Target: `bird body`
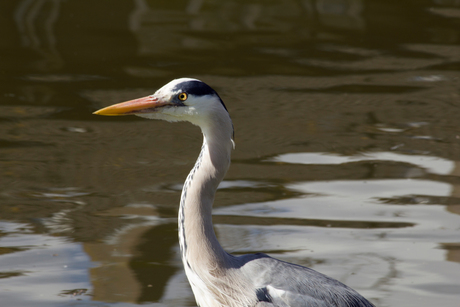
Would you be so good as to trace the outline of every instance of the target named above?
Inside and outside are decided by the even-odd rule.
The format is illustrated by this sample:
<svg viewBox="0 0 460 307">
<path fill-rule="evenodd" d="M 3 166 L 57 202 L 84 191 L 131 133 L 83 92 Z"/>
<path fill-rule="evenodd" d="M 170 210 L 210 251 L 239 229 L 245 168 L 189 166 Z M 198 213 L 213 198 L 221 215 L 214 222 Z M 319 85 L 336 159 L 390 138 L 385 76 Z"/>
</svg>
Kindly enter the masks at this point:
<svg viewBox="0 0 460 307">
<path fill-rule="evenodd" d="M 197 79 L 181 78 L 172 81 L 150 96 L 107 107 L 96 112 L 101 115 L 123 115 L 132 114 L 147 118 L 171 121 L 188 121 L 200 127 L 203 134 L 203 146 L 196 162 L 185 182 L 181 197 L 178 220 L 180 250 L 185 272 L 190 283 L 198 305 L 202 307 L 307 307 L 372 307 L 373 305 L 355 291 L 336 280 L 311 269 L 282 261 L 261 253 L 239 256 L 234 256 L 224 251 L 217 239 L 212 224 L 212 209 L 215 193 L 219 184 L 223 179 L 230 165 L 231 153 L 234 146 L 232 121 L 224 104 L 216 92 L 210 87 Z"/>
</svg>

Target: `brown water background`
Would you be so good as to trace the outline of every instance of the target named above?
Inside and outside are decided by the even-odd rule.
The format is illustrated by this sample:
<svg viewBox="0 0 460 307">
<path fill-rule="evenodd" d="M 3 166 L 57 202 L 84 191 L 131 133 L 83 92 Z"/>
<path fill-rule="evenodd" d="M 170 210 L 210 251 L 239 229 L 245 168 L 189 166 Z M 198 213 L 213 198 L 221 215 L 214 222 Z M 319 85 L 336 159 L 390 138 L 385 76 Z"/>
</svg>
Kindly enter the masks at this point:
<svg viewBox="0 0 460 307">
<path fill-rule="evenodd" d="M 199 78 L 217 90 L 229 109 L 236 131 L 236 145 L 230 170 L 215 200 L 214 222 L 218 237 L 225 249 L 235 254 L 264 252 L 281 259 L 312 267 L 355 288 L 377 306 L 459 307 L 460 299 L 460 0 L 404 1 L 324 0 L 277 1 L 30 0 L 0 1 L 0 306 L 191 306 L 195 304 L 179 258 L 176 219 L 181 187 L 199 152 L 201 138 L 199 129 L 187 123 L 174 124 L 131 117 L 107 118 L 90 114 L 106 105 L 150 94 L 172 79 L 185 76 Z"/>
</svg>

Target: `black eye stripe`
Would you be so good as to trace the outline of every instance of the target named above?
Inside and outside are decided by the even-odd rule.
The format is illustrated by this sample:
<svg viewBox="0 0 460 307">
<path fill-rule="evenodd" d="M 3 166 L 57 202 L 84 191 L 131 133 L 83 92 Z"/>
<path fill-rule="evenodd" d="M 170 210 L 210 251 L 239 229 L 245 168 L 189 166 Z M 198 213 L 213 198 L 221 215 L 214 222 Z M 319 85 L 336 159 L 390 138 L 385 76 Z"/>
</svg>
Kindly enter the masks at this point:
<svg viewBox="0 0 460 307">
<path fill-rule="evenodd" d="M 212 88 L 203 82 L 196 80 L 193 80 L 189 81 L 185 81 L 178 84 L 172 89 L 173 91 L 180 90 L 187 93 L 191 95 L 198 96 L 213 95 L 215 92 Z"/>
<path fill-rule="evenodd" d="M 180 90 L 183 93 L 185 93 L 189 95 L 198 96 L 214 95 L 218 97 L 223 107 L 228 111 L 225 105 L 222 100 L 216 92 L 209 86 L 205 83 L 201 81 L 197 80 L 188 80 L 190 81 L 185 81 L 177 84 L 173 87 L 172 91 L 176 91 Z M 180 100 L 183 101 L 185 100 Z"/>
</svg>

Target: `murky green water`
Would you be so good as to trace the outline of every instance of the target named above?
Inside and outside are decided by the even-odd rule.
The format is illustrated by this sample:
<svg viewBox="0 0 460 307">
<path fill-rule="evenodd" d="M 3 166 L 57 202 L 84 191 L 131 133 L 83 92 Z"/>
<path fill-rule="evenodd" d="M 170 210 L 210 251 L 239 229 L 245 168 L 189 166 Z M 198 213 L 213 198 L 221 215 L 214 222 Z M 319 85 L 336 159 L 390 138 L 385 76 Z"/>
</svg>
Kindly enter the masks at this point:
<svg viewBox="0 0 460 307">
<path fill-rule="evenodd" d="M 98 108 L 151 93 L 173 78 L 188 76 L 202 79 L 218 91 L 232 115 L 237 136 L 232 166 L 216 198 L 214 223 L 222 245 L 232 253 L 266 252 L 275 257 L 311 267 L 349 284 L 378 306 L 460 306 L 460 2 L 456 0 L 409 1 L 327 0 L 283 1 L 164 1 L 4 0 L 0 2 L 0 306 L 191 306 L 195 304 L 179 260 L 176 219 L 181 186 L 199 151 L 201 140 L 199 129 L 183 122 L 175 124 L 131 118 L 103 118 L 90 114 Z"/>
</svg>

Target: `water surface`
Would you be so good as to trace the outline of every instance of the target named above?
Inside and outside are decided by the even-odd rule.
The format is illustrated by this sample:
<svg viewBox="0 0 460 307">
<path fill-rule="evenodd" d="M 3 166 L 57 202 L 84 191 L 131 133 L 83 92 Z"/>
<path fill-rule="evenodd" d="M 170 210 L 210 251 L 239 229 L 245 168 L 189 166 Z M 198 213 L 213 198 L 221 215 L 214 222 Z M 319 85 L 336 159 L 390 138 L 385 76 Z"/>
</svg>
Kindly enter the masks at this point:
<svg viewBox="0 0 460 307">
<path fill-rule="evenodd" d="M 236 254 L 264 252 L 280 259 L 312 267 L 355 288 L 377 306 L 457 306 L 460 299 L 460 96 L 459 87 L 460 53 L 460 2 L 451 0 L 409 1 L 316 0 L 259 2 L 255 1 L 152 1 L 142 0 L 60 1 L 22 0 L 0 2 L 0 297 L 2 306 L 196 306 L 179 258 L 176 219 L 181 187 L 199 152 L 201 138 L 199 129 L 187 123 L 170 123 L 132 118 L 104 118 L 90 114 L 103 106 L 150 94 L 172 79 L 187 76 L 201 79 L 217 90 L 229 109 L 236 131 L 236 144 L 229 173 L 216 196 L 214 218 L 216 232 L 225 249 Z"/>
</svg>

